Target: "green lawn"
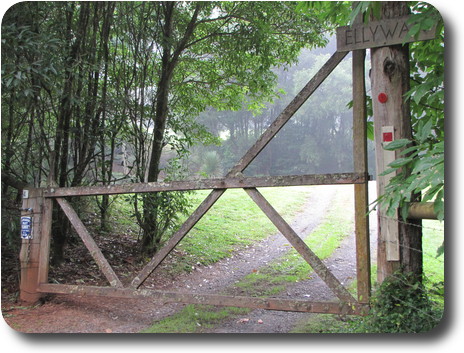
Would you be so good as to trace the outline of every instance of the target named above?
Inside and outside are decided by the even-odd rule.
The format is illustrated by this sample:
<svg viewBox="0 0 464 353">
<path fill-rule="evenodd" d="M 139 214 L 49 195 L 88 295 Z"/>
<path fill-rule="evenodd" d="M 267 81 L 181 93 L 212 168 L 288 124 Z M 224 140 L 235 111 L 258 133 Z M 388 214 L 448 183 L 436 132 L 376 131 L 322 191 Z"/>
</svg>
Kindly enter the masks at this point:
<svg viewBox="0 0 464 353">
<path fill-rule="evenodd" d="M 276 232 L 275 227 L 245 192 L 241 189 L 229 189 L 223 195 L 180 243 L 178 249 L 184 251 L 196 263 L 208 265 L 228 256 L 238 247 L 249 245 Z M 282 187 L 278 188 L 265 188 L 260 191 L 273 206 L 280 212 L 283 217 L 289 221 L 300 211 L 311 192 L 311 187 Z M 193 204 L 197 205 L 208 195 L 209 191 L 198 191 L 192 196 Z"/>
<path fill-rule="evenodd" d="M 435 282 L 444 281 L 444 256 L 443 254 L 437 257 L 437 250 L 442 244 L 444 240 L 444 222 L 429 220 L 423 220 L 423 252 L 424 272 L 430 282 Z"/>
</svg>

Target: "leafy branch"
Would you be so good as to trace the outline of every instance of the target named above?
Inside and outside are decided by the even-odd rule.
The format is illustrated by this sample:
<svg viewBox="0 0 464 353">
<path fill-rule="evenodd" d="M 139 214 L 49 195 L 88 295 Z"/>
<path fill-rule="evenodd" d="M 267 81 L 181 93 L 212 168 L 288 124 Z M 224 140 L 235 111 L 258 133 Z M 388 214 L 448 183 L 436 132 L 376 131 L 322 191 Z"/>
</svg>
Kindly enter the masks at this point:
<svg viewBox="0 0 464 353">
<path fill-rule="evenodd" d="M 440 141 L 430 145 L 426 138 L 418 139 L 419 144 L 414 144 L 414 142 L 407 139 L 402 139 L 394 141 L 384 147 L 385 150 L 394 151 L 404 148 L 406 148 L 398 153 L 400 157 L 388 165 L 390 168 L 384 171 L 381 175 L 387 175 L 391 173 L 397 173 L 385 188 L 385 193 L 377 200 L 379 204 L 387 209 L 387 216 L 393 217 L 396 210 L 400 208 L 403 219 L 407 218 L 409 202 L 414 201 L 414 195 L 421 194 L 423 202 L 430 201 L 434 201 L 434 210 L 439 220 L 444 220 L 444 141 Z M 432 124 L 428 124 L 423 130 L 430 129 Z"/>
</svg>

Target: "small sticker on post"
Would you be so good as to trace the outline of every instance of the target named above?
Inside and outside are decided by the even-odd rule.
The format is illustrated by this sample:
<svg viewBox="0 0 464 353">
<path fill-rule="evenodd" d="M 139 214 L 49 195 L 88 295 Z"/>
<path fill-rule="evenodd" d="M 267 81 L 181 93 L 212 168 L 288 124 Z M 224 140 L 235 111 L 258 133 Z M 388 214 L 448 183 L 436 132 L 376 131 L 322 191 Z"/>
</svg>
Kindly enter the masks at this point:
<svg viewBox="0 0 464 353">
<path fill-rule="evenodd" d="M 393 140 L 393 133 L 391 132 L 384 132 L 383 135 L 383 142 L 392 142 Z"/>
<path fill-rule="evenodd" d="M 21 219 L 21 239 L 27 239 L 25 240 L 32 239 L 32 217 L 30 216 L 22 216 Z"/>
</svg>

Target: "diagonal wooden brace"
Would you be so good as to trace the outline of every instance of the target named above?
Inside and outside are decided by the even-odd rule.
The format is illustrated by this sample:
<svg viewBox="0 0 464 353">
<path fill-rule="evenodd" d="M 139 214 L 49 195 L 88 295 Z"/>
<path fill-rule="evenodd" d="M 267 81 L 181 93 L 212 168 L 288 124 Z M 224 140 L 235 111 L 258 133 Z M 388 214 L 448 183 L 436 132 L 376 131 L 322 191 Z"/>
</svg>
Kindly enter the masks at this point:
<svg viewBox="0 0 464 353">
<path fill-rule="evenodd" d="M 110 283 L 111 287 L 123 287 L 121 282 L 104 256 L 96 243 L 88 232 L 85 226 L 79 218 L 77 214 L 69 203 L 65 199 L 61 198 L 55 198 L 63 210 L 90 253 L 92 257 L 95 261 L 103 273 Z"/>
<path fill-rule="evenodd" d="M 266 130 L 235 166 L 230 171 L 226 176 L 233 176 L 238 173 L 244 171 L 255 158 L 267 145 L 272 139 L 298 110 L 309 98 L 324 81 L 343 59 L 344 59 L 348 52 L 335 52 L 329 59 L 319 70 L 306 85 L 288 105 Z"/>
<path fill-rule="evenodd" d="M 353 297 L 317 256 L 296 233 L 282 217 L 262 195 L 256 188 L 246 188 L 245 191 L 261 209 L 278 229 L 287 239 L 296 250 L 314 270 L 317 274 L 328 286 L 341 301 L 348 303 L 355 303 L 356 301 Z"/>
<path fill-rule="evenodd" d="M 155 255 L 136 276 L 131 283 L 131 287 L 136 288 L 140 287 L 147 278 L 173 249 L 195 225 L 214 204 L 225 191 L 227 189 L 217 189 L 212 191 L 202 203 L 198 207 L 181 227 L 169 240 L 163 248 L 158 251 Z"/>
</svg>

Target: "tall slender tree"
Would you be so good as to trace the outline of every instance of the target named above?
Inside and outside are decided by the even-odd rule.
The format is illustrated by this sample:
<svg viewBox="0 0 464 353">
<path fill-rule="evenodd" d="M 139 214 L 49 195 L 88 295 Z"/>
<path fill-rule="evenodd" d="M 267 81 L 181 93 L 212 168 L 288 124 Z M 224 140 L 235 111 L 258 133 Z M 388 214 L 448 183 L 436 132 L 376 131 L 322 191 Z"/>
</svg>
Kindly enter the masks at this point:
<svg viewBox="0 0 464 353">
<path fill-rule="evenodd" d="M 25 182 L 43 185 L 49 173 L 53 174 L 60 187 L 114 182 L 111 152 L 118 143 L 126 142 L 134 153 L 134 159 L 129 167 L 133 179 L 139 181 L 157 181 L 166 167 L 162 157 L 167 144 L 181 157 L 199 140 L 215 140 L 196 119 L 199 113 L 210 107 L 217 110 L 253 108 L 275 97 L 274 87 L 276 79 L 272 67 L 294 63 L 302 46 L 324 45 L 323 27 L 313 14 L 295 11 L 297 4 L 292 2 L 155 2 L 25 2 L 16 4 L 6 13 L 2 23 L 2 101 L 2 136 L 3 170 L 10 175 L 16 175 Z M 144 233 L 141 245 L 144 253 L 154 253 L 160 244 L 164 229 L 170 228 L 170 220 L 176 213 L 174 208 L 163 214 L 161 205 L 175 204 L 164 193 L 137 199 L 138 214 Z M 54 237 L 56 260 L 61 260 L 63 246 L 69 230 L 64 219 L 57 213 L 55 218 Z M 31 151 L 38 152 L 44 158 L 32 159 Z M 100 166 L 100 173 L 90 172 L 92 166 Z M 107 209 L 108 199 L 100 204 L 103 210 Z M 170 170 L 179 169 L 173 161 Z"/>
</svg>

